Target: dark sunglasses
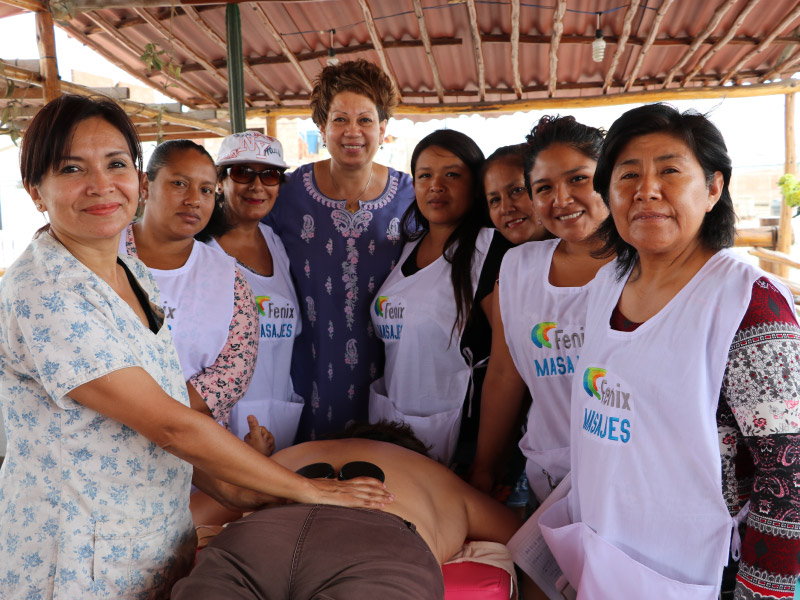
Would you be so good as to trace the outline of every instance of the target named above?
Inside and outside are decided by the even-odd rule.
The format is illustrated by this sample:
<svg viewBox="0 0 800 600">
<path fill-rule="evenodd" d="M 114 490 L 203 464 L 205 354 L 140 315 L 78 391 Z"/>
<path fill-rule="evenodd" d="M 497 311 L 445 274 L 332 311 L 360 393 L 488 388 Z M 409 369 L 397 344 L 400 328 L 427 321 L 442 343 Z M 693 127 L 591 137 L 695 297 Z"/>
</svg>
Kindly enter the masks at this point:
<svg viewBox="0 0 800 600">
<path fill-rule="evenodd" d="M 253 182 L 257 175 L 264 186 L 274 186 L 279 184 L 282 179 L 282 171 L 274 168 L 270 168 L 259 171 L 254 170 L 246 166 L 240 165 L 234 165 L 229 167 L 229 176 L 235 182 L 241 184 L 249 184 Z"/>
</svg>

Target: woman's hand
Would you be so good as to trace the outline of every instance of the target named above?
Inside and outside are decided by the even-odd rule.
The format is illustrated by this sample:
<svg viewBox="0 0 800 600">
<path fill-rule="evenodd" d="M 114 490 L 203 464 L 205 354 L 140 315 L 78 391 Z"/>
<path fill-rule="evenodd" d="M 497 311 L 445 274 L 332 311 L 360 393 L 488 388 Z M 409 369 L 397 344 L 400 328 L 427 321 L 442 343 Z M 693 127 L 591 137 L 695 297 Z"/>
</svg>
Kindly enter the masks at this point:
<svg viewBox="0 0 800 600">
<path fill-rule="evenodd" d="M 257 418 L 253 415 L 248 415 L 247 418 L 248 425 L 250 429 L 249 433 L 244 436 L 244 441 L 253 448 L 266 456 L 271 456 L 275 449 L 275 445 L 274 436 L 264 427 L 259 425 Z"/>
<path fill-rule="evenodd" d="M 314 479 L 308 480 L 312 485 L 308 498 L 297 499 L 298 502 L 379 509 L 394 501 L 394 495 L 387 491 L 384 484 L 377 479 L 366 477 L 360 477 L 345 481 L 329 479 Z"/>
</svg>

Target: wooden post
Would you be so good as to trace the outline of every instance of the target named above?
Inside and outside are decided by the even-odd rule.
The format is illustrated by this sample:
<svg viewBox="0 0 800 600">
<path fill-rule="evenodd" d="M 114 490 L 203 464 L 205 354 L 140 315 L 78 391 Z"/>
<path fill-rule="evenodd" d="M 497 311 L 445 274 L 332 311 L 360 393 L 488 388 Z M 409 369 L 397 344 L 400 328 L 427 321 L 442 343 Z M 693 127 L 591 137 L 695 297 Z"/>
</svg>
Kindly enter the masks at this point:
<svg viewBox="0 0 800 600">
<path fill-rule="evenodd" d="M 795 93 L 787 93 L 785 99 L 785 173 L 797 175 L 796 161 L 794 124 L 795 118 Z M 793 236 L 792 225 L 791 208 L 785 202 L 781 202 L 781 210 L 776 251 L 789 255 Z M 789 266 L 779 263 L 772 271 L 784 278 L 789 276 Z"/>
<path fill-rule="evenodd" d="M 266 118 L 266 134 L 272 137 L 277 138 L 277 117 L 273 115 L 268 115 Z"/>
<path fill-rule="evenodd" d="M 36 12 L 35 18 L 37 42 L 40 59 L 40 71 L 43 81 L 43 89 L 44 101 L 48 102 L 60 96 L 60 80 L 58 71 L 54 33 L 54 25 L 52 15 L 49 11 Z"/>
</svg>

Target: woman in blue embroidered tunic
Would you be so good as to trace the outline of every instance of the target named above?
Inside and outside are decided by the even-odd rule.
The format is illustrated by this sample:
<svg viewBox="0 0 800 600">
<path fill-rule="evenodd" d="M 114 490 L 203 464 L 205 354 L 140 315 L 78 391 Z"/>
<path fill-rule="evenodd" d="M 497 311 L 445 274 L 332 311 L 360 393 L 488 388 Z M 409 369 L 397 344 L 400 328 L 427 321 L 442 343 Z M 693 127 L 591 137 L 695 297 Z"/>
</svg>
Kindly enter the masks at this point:
<svg viewBox="0 0 800 600">
<path fill-rule="evenodd" d="M 312 115 L 332 158 L 300 166 L 281 187 L 277 204 L 265 221 L 280 237 L 286 249 L 298 292 L 304 322 L 293 353 L 292 376 L 297 392 L 306 401 L 296 441 L 305 441 L 342 428 L 350 419 L 366 420 L 369 383 L 381 375 L 383 368 L 383 348 L 372 327 L 368 311 L 373 297 L 401 253 L 400 217 L 415 197 L 410 176 L 372 162 L 398 99 L 391 82 L 379 67 L 361 59 L 322 69 L 311 96 Z"/>
<path fill-rule="evenodd" d="M 21 159 L 22 182 L 38 209 L 49 214 L 50 224 L 11 266 L 0 284 L 0 403 L 8 439 L 8 452 L 0 472 L 0 596 L 5 600 L 28 598 L 166 598 L 172 584 L 191 564 L 196 542 L 187 503 L 193 463 L 196 483 L 222 500 L 243 506 L 262 504 L 272 494 L 308 502 L 342 502 L 377 507 L 387 495 L 375 481 L 345 488 L 334 483 L 308 480 L 280 467 L 230 434 L 209 418 L 190 408 L 185 384 L 152 277 L 140 260 L 116 256 L 120 234 L 137 209 L 140 187 L 141 151 L 133 124 L 114 102 L 66 95 L 46 105 L 31 122 L 23 140 Z"/>
</svg>

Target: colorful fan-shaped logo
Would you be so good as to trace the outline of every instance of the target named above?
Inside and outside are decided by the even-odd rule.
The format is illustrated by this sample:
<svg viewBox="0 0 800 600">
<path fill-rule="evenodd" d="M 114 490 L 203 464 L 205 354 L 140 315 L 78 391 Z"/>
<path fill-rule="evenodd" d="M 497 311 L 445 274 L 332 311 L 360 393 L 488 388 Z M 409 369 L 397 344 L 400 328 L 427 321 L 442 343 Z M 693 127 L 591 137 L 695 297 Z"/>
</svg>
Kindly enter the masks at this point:
<svg viewBox="0 0 800 600">
<path fill-rule="evenodd" d="M 595 396 L 599 401 L 601 397 L 597 384 L 597 380 L 604 377 L 607 372 L 605 369 L 593 367 L 589 367 L 584 371 L 583 384 L 584 389 L 589 396 Z"/>
<path fill-rule="evenodd" d="M 263 316 L 266 316 L 266 311 L 265 309 L 266 305 L 270 300 L 270 296 L 256 296 L 255 298 L 259 313 Z"/>
<path fill-rule="evenodd" d="M 384 315 L 384 307 L 389 297 L 383 296 L 378 296 L 375 301 L 374 308 L 376 316 L 383 317 Z"/>
<path fill-rule="evenodd" d="M 534 326 L 531 332 L 531 340 L 537 348 L 552 348 L 548 335 L 549 331 L 557 326 L 557 322 L 543 322 Z"/>
</svg>

